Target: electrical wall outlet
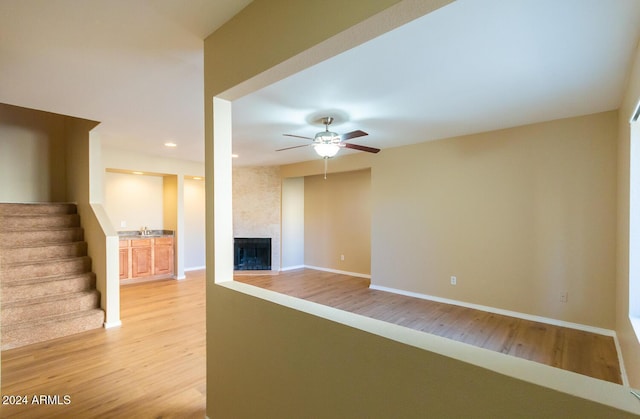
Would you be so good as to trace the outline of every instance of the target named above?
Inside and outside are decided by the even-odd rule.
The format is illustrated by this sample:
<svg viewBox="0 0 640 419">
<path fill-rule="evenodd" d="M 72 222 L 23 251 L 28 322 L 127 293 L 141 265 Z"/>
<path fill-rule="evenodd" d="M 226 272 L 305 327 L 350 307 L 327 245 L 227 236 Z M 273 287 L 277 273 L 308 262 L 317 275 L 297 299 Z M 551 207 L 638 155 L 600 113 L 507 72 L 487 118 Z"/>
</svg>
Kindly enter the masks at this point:
<svg viewBox="0 0 640 419">
<path fill-rule="evenodd" d="M 560 293 L 560 302 L 565 303 L 569 302 L 568 301 L 568 293 L 567 291 Z"/>
<path fill-rule="evenodd" d="M 457 285 L 457 278 L 456 276 L 452 276 L 451 275 L 450 280 L 451 285 Z"/>
<path fill-rule="evenodd" d="M 125 221 L 120 221 L 120 227 L 125 227 L 127 226 L 127 222 Z"/>
<path fill-rule="evenodd" d="M 345 260 L 345 258 L 344 254 L 341 254 L 340 256 L 340 260 L 343 261 Z"/>
</svg>

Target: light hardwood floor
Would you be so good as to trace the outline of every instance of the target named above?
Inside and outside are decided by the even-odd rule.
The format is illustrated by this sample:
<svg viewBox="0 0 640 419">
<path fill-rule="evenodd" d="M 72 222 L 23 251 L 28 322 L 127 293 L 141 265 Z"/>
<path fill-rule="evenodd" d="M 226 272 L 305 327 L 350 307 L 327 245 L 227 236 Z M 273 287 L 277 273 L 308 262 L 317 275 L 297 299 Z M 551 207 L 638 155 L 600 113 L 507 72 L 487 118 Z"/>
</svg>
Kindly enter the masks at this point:
<svg viewBox="0 0 640 419">
<path fill-rule="evenodd" d="M 99 329 L 60 339 L 2 352 L 2 396 L 27 396 L 30 403 L 35 395 L 59 395 L 63 404 L 65 395 L 69 396 L 71 404 L 65 405 L 42 405 L 0 406 L 0 418 L 205 418 L 206 345 L 205 340 L 205 286 L 204 271 L 189 272 L 183 281 L 168 280 L 125 286 L 121 287 L 121 327 L 107 330 Z"/>
<path fill-rule="evenodd" d="M 204 271 L 188 273 L 184 281 L 165 280 L 121 287 L 121 307 L 122 327 L 108 330 L 100 329 L 65 338 L 2 352 L 2 396 L 28 396 L 29 402 L 37 395 L 59 396 L 62 404 L 66 394 L 71 399 L 68 405 L 42 405 L 0 406 L 0 418 L 202 418 L 205 414 L 206 345 L 205 340 L 205 286 Z M 620 376 L 615 349 L 610 338 L 578 331 L 425 301 L 369 289 L 367 280 L 312 270 L 302 270 L 274 275 L 252 276 L 236 276 L 236 280 L 413 328 L 619 383 Z"/>
<path fill-rule="evenodd" d="M 470 309 L 454 305 L 446 304 L 369 289 L 369 280 L 326 272 L 302 269 L 274 275 L 254 276 L 236 276 L 235 280 L 326 305 L 473 345 L 620 384 L 622 383 L 616 347 L 612 337 Z"/>
</svg>

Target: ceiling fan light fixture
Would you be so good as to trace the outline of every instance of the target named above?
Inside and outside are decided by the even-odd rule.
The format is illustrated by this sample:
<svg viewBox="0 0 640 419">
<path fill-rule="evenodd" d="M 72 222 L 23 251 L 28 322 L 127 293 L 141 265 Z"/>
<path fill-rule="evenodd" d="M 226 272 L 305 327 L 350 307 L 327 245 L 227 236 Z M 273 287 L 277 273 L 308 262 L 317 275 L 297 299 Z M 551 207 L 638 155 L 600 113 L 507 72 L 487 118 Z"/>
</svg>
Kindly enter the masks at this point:
<svg viewBox="0 0 640 419">
<path fill-rule="evenodd" d="M 340 142 L 340 137 L 337 133 L 333 132 L 327 130 L 327 131 L 320 132 L 315 135 L 314 140 L 315 143 L 320 143 L 329 144 L 334 143 L 336 144 Z"/>
<path fill-rule="evenodd" d="M 282 148 L 275 151 L 280 151 L 297 148 L 304 147 L 308 145 L 312 145 L 319 156 L 325 158 L 325 165 L 327 159 L 336 155 L 341 148 L 346 148 L 375 153 L 380 152 L 379 148 L 367 147 L 344 142 L 348 140 L 368 135 L 365 131 L 358 130 L 339 135 L 335 132 L 329 131 L 328 127 L 333 121 L 333 117 L 326 117 L 321 120 L 325 125 L 325 131 L 317 133 L 313 138 L 290 134 L 282 134 L 286 136 L 311 140 L 312 144 L 301 145 Z"/>
<path fill-rule="evenodd" d="M 314 145 L 314 149 L 318 155 L 324 158 L 328 158 L 333 157 L 337 154 L 340 148 L 337 143 L 318 143 Z"/>
</svg>

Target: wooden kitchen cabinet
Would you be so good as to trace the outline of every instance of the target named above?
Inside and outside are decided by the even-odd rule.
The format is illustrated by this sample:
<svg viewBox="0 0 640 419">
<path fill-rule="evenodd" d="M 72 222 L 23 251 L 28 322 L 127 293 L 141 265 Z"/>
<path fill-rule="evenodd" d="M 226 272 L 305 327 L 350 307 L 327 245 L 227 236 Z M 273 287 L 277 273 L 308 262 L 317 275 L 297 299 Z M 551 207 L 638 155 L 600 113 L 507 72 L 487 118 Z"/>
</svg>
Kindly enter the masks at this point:
<svg viewBox="0 0 640 419">
<path fill-rule="evenodd" d="M 130 277 L 130 273 L 129 266 L 130 268 L 129 259 L 129 240 L 120 240 L 119 247 L 120 247 L 119 252 L 119 276 L 120 280 L 126 279 Z"/>
<path fill-rule="evenodd" d="M 154 239 L 154 260 L 153 264 L 154 270 L 154 275 L 164 275 L 173 274 L 174 249 L 173 248 L 173 238 L 168 237 Z"/>
<path fill-rule="evenodd" d="M 162 236 L 164 237 L 146 238 L 135 238 L 128 240 L 120 240 L 120 278 L 123 283 L 127 283 L 136 282 L 141 280 L 160 279 L 168 278 L 174 276 L 174 241 L 172 236 Z"/>
<path fill-rule="evenodd" d="M 144 277 L 153 275 L 152 264 L 152 244 L 153 246 L 152 239 L 140 239 L 136 240 L 131 240 L 131 278 L 137 278 Z"/>
</svg>

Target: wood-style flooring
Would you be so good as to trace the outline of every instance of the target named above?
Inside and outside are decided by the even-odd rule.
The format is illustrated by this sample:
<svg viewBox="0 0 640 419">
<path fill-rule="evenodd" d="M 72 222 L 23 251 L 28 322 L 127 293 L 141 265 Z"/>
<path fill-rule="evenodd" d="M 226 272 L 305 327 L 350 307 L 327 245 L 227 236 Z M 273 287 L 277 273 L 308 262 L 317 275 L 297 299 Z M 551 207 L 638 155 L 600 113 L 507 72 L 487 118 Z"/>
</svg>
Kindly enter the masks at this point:
<svg viewBox="0 0 640 419">
<path fill-rule="evenodd" d="M 28 405 L 0 405 L 0 418 L 205 418 L 206 388 L 205 271 L 187 272 L 187 278 L 181 281 L 167 280 L 131 285 L 121 287 L 121 317 L 123 324 L 120 328 L 94 330 L 76 335 L 2 352 L 2 397 L 26 398 Z M 40 395 L 51 396 L 48 402 L 55 402 L 57 395 L 59 404 L 33 404 L 33 396 L 37 402 Z"/>
<path fill-rule="evenodd" d="M 183 281 L 168 280 L 123 286 L 121 290 L 121 308 L 122 328 L 99 329 L 64 338 L 2 352 L 2 396 L 27 397 L 28 405 L 0 405 L 0 418 L 202 418 L 206 413 L 205 271 L 189 272 Z M 368 280 L 312 270 L 302 270 L 266 276 L 237 276 L 236 280 L 409 327 L 615 382 L 621 382 L 616 352 L 611 338 L 579 331 L 436 303 L 368 289 Z M 37 401 L 44 399 L 61 404 L 33 404 L 35 395 Z"/>
<path fill-rule="evenodd" d="M 615 343 L 613 337 L 506 316 L 488 312 L 370 289 L 368 279 L 354 277 L 314 270 L 303 269 L 285 272 L 279 275 L 247 276 L 236 276 L 234 280 L 274 291 L 418 330 L 495 351 L 541 363 L 622 385 L 621 375 Z"/>
</svg>

